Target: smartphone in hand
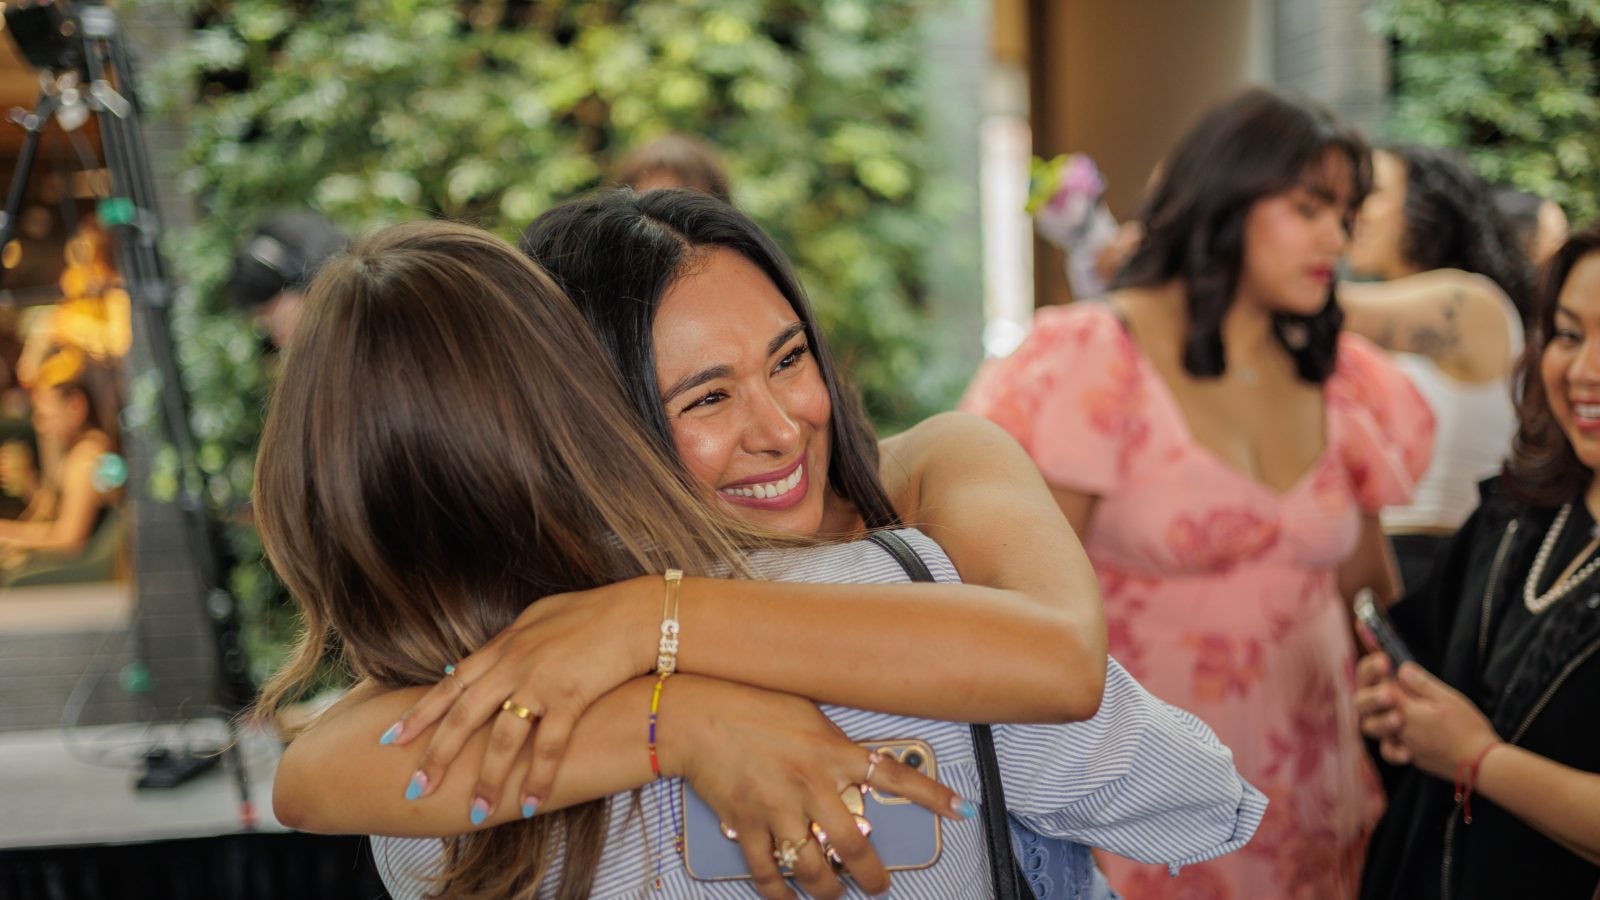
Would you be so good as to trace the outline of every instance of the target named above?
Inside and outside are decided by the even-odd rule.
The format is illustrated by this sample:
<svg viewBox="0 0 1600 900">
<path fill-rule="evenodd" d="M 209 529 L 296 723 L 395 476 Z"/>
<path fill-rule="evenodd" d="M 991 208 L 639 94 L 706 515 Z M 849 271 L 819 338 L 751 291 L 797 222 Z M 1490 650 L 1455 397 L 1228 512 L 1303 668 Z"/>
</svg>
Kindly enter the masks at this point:
<svg viewBox="0 0 1600 900">
<path fill-rule="evenodd" d="M 938 816 L 908 799 L 875 790 L 847 789 L 846 807 L 867 825 L 862 828 L 888 871 L 926 868 L 936 862 L 942 850 L 942 822 Z M 685 784 L 683 790 L 685 869 L 692 879 L 707 881 L 748 879 L 750 875 L 740 846 L 726 837 L 716 813 Z M 862 741 L 863 747 L 890 756 L 930 778 L 938 778 L 933 750 L 925 741 L 917 739 Z"/>
<path fill-rule="evenodd" d="M 1363 588 L 1356 596 L 1354 603 L 1354 614 L 1364 638 L 1370 646 L 1385 653 L 1390 659 L 1393 669 L 1397 670 L 1402 663 L 1407 661 L 1416 662 L 1415 657 L 1399 636 L 1392 623 L 1377 605 L 1373 591 L 1369 588 Z"/>
</svg>

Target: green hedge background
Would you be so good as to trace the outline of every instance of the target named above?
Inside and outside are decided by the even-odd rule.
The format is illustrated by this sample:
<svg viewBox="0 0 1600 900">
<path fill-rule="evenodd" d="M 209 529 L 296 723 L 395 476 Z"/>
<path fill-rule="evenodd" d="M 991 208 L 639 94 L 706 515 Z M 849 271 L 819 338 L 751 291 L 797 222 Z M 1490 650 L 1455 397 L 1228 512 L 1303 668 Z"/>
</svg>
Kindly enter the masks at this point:
<svg viewBox="0 0 1600 900">
<path fill-rule="evenodd" d="M 509 237 L 554 203 L 599 186 L 614 158 L 669 129 L 702 136 L 725 151 L 737 204 L 763 224 L 792 255 L 829 334 L 882 427 L 894 429 L 951 404 L 965 374 L 944 372 L 927 348 L 922 271 L 940 233 L 939 188 L 930 182 L 923 93 L 917 82 L 920 19 L 934 3 L 905 0 L 632 0 L 441 3 L 437 0 L 263 0 L 194 4 L 179 2 L 199 25 L 186 50 L 156 62 L 145 94 L 185 122 L 187 189 L 201 208 L 199 223 L 167 247 L 185 285 L 173 319 L 210 498 L 230 523 L 229 541 L 240 562 L 231 581 L 247 622 L 245 641 L 257 677 L 275 667 L 295 618 L 264 561 L 247 510 L 256 442 L 270 379 L 258 356 L 258 339 L 222 295 L 230 257 L 244 229 L 274 210 L 306 204 L 355 231 L 428 215 L 472 221 Z M 169 457 L 158 462 L 157 489 L 171 494 L 177 467 Z M 154 384 L 134 387 L 148 401 Z"/>
<path fill-rule="evenodd" d="M 1388 131 L 1397 139 L 1467 150 L 1476 169 L 1492 182 L 1511 184 L 1562 204 L 1575 225 L 1600 216 L 1600 31 L 1600 2 L 1587 0 L 1390 0 L 1372 11 L 1373 26 L 1393 40 L 1396 87 Z"/>
</svg>

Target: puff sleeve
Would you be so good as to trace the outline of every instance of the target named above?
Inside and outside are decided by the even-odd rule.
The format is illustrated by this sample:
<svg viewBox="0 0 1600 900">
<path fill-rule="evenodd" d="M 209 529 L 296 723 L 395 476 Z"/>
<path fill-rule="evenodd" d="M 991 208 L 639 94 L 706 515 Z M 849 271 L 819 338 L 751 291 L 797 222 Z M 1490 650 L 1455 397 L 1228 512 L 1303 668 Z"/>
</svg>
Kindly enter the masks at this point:
<svg viewBox="0 0 1600 900">
<path fill-rule="evenodd" d="M 1142 377 L 1138 350 L 1111 309 L 1101 302 L 1081 301 L 1068 306 L 1041 310 L 1027 339 L 1011 356 L 986 363 L 972 382 L 959 408 L 990 419 L 1010 433 L 1026 449 L 1050 485 L 1100 496 L 1116 489 L 1127 469 L 1130 455 L 1142 444 L 1148 429 L 1142 412 Z"/>
<path fill-rule="evenodd" d="M 1429 405 L 1401 370 L 1378 348 L 1362 337 L 1346 333 L 1340 337 L 1338 365 L 1326 389 L 1330 416 L 1338 418 L 1341 460 L 1350 476 L 1355 496 L 1362 510 L 1373 514 L 1383 507 L 1407 504 L 1432 458 L 1435 421 Z"/>
</svg>

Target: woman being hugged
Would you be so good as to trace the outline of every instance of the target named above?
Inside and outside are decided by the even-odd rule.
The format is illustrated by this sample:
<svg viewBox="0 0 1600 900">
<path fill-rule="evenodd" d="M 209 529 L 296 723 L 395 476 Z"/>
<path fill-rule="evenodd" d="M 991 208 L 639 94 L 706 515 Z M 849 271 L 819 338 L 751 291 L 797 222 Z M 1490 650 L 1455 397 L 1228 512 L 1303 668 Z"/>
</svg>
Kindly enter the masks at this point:
<svg viewBox="0 0 1600 900">
<path fill-rule="evenodd" d="M 1480 898 L 1523 897 L 1588 900 L 1600 879 L 1600 720 L 1593 714 L 1600 685 L 1600 548 L 1595 522 L 1600 516 L 1600 414 L 1600 227 L 1576 232 L 1546 265 L 1535 297 L 1533 333 L 1516 375 L 1525 388 L 1518 405 L 1518 429 L 1503 476 L 1483 484 L 1481 503 L 1447 546 L 1438 566 L 1390 609 L 1396 630 L 1417 659 L 1398 668 L 1381 652 L 1363 658 L 1358 669 L 1357 706 L 1365 733 L 1379 740 L 1384 758 L 1403 768 L 1374 836 L 1362 885 L 1364 898 Z"/>
<path fill-rule="evenodd" d="M 1145 235 L 1106 301 L 1043 311 L 1020 350 L 980 372 L 963 405 L 1000 423 L 1029 451 L 1085 544 L 1102 584 L 1113 654 L 1156 695 L 1203 718 L 1234 750 L 1242 773 L 1273 799 L 1263 833 L 1239 854 L 1187 870 L 1168 884 L 1155 871 L 1113 859 L 1107 870 L 1114 886 L 1128 895 L 1351 897 L 1366 836 L 1382 802 L 1347 703 L 1353 656 L 1346 599 L 1365 586 L 1392 593 L 1395 575 L 1376 517 L 1380 506 L 1404 501 L 1428 456 L 1431 419 L 1421 399 L 1381 353 L 1361 338 L 1341 335 L 1332 275 L 1370 175 L 1367 147 L 1324 114 L 1263 91 L 1250 91 L 1210 111 L 1174 150 L 1142 213 Z"/>
<path fill-rule="evenodd" d="M 1493 189 L 1452 152 L 1403 144 L 1374 153 L 1374 189 L 1362 204 L 1346 261 L 1353 274 L 1380 281 L 1341 283 L 1337 292 L 1347 328 L 1385 347 L 1428 402 L 1437 422 L 1433 457 L 1409 504 L 1385 509 L 1381 520 L 1391 539 L 1404 584 L 1421 582 L 1445 542 L 1477 504 L 1476 484 L 1499 471 L 1517 426 L 1512 403 L 1511 372 L 1523 348 L 1523 328 L 1532 292 L 1532 271 L 1517 244 L 1514 230 L 1495 205 Z"/>
</svg>

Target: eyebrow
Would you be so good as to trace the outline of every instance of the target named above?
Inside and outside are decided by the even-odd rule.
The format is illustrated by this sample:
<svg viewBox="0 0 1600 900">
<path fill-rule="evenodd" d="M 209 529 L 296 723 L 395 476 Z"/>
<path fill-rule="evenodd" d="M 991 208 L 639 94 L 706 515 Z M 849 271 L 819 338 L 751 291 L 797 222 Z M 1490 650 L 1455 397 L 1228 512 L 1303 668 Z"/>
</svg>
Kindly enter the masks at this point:
<svg viewBox="0 0 1600 900">
<path fill-rule="evenodd" d="M 679 395 L 696 387 L 719 378 L 731 377 L 733 373 L 731 366 L 718 364 L 699 370 L 675 381 L 664 393 L 662 403 L 669 403 Z M 769 342 L 766 355 L 770 357 L 776 353 L 796 335 L 806 330 L 803 322 L 797 321 L 784 329 Z"/>
<path fill-rule="evenodd" d="M 1556 316 L 1563 315 L 1576 321 L 1581 323 L 1582 319 L 1578 314 L 1563 306 L 1558 306 L 1556 309 Z"/>
<path fill-rule="evenodd" d="M 1330 204 L 1339 203 L 1339 198 L 1334 191 L 1325 185 L 1318 183 L 1301 182 L 1296 185 L 1298 189 L 1303 190 L 1317 199 Z"/>
</svg>

